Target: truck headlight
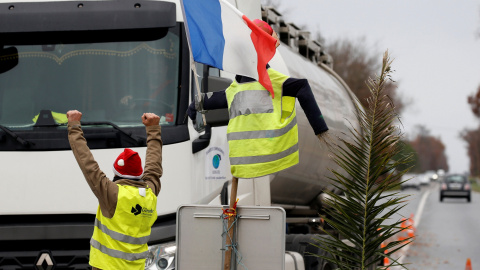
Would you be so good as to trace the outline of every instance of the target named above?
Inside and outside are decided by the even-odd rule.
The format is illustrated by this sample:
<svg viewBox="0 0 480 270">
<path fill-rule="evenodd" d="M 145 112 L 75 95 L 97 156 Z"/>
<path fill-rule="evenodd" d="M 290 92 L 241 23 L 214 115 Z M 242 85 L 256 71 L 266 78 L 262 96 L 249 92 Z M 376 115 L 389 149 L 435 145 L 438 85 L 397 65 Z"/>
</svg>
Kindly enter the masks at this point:
<svg viewBox="0 0 480 270">
<path fill-rule="evenodd" d="M 176 247 L 175 242 L 161 243 L 163 244 L 149 246 L 149 253 L 146 260 L 145 265 L 146 270 L 175 270 L 175 255 Z"/>
</svg>

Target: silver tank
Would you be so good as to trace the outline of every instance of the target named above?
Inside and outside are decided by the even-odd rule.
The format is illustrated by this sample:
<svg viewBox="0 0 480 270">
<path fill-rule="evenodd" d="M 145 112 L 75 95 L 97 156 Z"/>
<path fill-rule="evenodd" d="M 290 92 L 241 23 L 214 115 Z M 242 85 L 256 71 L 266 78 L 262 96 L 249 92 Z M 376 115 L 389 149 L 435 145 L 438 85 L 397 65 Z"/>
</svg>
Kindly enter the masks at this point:
<svg viewBox="0 0 480 270">
<path fill-rule="evenodd" d="M 273 204 L 306 205 L 312 204 L 323 190 L 327 189 L 335 191 L 328 178 L 333 176 L 329 169 L 340 171 L 339 167 L 328 157 L 329 153 L 326 147 L 319 142 L 298 102 L 296 106 L 299 132 L 299 143 L 300 161 L 298 165 L 278 173 L 271 178 L 271 199 Z M 329 132 L 333 137 L 347 133 L 349 128 L 355 128 L 359 126 L 353 101 L 353 94 L 340 77 L 328 67 L 322 64 L 319 66 L 283 44 L 277 49 L 279 54 L 272 63 L 272 67 L 287 74 L 291 77 L 308 79 L 314 95 L 329 128 Z"/>
</svg>

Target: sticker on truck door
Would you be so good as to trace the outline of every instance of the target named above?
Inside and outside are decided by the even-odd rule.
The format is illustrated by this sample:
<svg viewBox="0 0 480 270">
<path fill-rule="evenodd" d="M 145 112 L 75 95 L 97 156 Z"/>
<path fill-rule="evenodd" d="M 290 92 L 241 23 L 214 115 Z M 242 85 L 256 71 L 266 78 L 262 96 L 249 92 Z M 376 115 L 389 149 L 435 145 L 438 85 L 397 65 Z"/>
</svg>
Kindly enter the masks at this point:
<svg viewBox="0 0 480 270">
<path fill-rule="evenodd" d="M 229 167 L 228 160 L 228 156 L 224 150 L 220 147 L 211 147 L 206 150 L 205 167 L 205 180 L 226 180 L 228 172 Z"/>
</svg>

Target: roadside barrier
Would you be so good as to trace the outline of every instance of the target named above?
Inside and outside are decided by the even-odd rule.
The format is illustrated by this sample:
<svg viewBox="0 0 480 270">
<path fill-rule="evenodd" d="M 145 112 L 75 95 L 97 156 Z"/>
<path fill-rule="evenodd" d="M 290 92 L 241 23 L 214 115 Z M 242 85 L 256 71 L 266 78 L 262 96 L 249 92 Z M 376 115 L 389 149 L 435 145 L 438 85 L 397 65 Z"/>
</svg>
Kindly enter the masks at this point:
<svg viewBox="0 0 480 270">
<path fill-rule="evenodd" d="M 467 258 L 465 270 L 472 270 L 471 259 L 469 258 Z"/>
</svg>

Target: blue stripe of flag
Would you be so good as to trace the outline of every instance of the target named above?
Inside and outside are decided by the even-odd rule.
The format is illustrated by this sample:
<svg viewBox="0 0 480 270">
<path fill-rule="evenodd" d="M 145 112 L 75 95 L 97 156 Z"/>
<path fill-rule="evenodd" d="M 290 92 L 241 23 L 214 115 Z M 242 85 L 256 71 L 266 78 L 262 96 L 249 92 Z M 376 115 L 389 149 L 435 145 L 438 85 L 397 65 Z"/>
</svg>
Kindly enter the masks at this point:
<svg viewBox="0 0 480 270">
<path fill-rule="evenodd" d="M 223 70 L 223 58 L 225 42 L 223 34 L 223 29 L 221 17 L 221 7 L 218 0 L 183 0 L 184 8 L 188 26 L 188 30 L 190 34 L 190 41 L 192 49 L 193 58 L 197 62 L 203 63 Z"/>
</svg>

